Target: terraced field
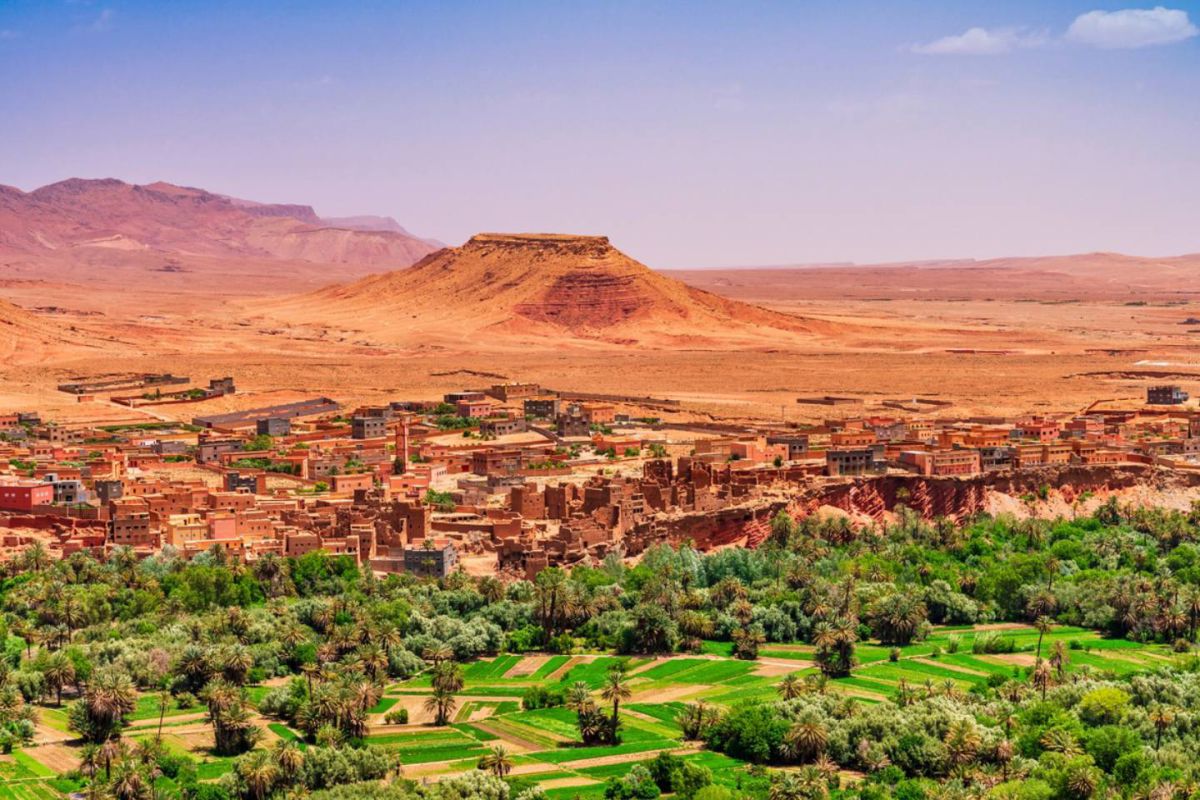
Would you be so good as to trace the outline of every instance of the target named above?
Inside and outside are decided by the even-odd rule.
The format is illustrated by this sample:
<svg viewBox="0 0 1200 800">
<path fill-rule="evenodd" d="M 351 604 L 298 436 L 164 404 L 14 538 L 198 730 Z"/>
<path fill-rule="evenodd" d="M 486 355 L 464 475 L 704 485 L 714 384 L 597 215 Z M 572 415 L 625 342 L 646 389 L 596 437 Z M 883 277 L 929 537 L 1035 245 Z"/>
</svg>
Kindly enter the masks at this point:
<svg viewBox="0 0 1200 800">
<path fill-rule="evenodd" d="M 618 746 L 582 747 L 572 711 L 564 708 L 521 710 L 518 698 L 533 685 L 563 690 L 580 680 L 595 691 L 618 658 L 610 655 L 528 656 L 504 655 L 468 665 L 455 724 L 442 730 L 413 725 L 410 732 L 373 734 L 371 743 L 397 749 L 411 778 L 444 776 L 474 769 L 478 758 L 496 744 L 503 744 L 514 756 L 514 774 L 538 782 L 552 798 L 601 796 L 606 778 L 625 774 L 632 764 L 653 758 L 660 751 L 670 751 L 713 767 L 715 776 L 732 784 L 742 763 L 683 741 L 676 718 L 687 702 L 700 700 L 726 706 L 745 700 L 775 698 L 781 674 L 815 675 L 812 646 L 804 644 L 770 644 L 763 647 L 758 662 L 731 659 L 729 643 L 709 641 L 698 655 L 624 659 L 633 696 L 621 706 L 623 742 Z M 829 681 L 827 691 L 844 693 L 868 704 L 893 699 L 903 682 L 914 689 L 954 687 L 963 692 L 990 679 L 1027 678 L 1039 635 L 1033 627 L 1006 626 L 996 629 L 940 628 L 924 641 L 900 648 L 893 661 L 893 648 L 865 641 L 856 648 L 860 663 L 849 677 Z M 1058 627 L 1043 636 L 1041 653 L 1047 658 L 1057 642 L 1063 642 L 1068 656 L 1067 672 L 1089 669 L 1123 674 L 1170 663 L 1172 655 L 1165 647 L 1104 638 L 1086 629 Z M 420 677 L 390 687 L 386 699 L 430 692 L 428 678 Z M 992 642 L 991 648 L 1012 652 L 974 652 L 976 638 Z"/>
</svg>

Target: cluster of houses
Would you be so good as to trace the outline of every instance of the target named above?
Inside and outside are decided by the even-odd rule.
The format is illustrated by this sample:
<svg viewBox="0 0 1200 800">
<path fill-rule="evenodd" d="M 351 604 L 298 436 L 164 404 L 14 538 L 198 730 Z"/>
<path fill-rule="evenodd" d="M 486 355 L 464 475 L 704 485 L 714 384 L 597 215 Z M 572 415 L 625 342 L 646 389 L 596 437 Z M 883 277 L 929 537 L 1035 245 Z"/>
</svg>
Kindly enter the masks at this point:
<svg viewBox="0 0 1200 800">
<path fill-rule="evenodd" d="M 946 419 L 863 415 L 808 425 L 708 423 L 660 420 L 666 402 L 555 393 L 536 385 L 508 383 L 447 394 L 439 401 L 404 401 L 345 410 L 334 400 L 323 398 L 174 422 L 79 427 L 45 422 L 35 413 L 0 414 L 0 559 L 41 538 L 57 555 L 124 547 L 146 556 L 167 548 L 187 558 L 216 549 L 249 562 L 266 556 L 299 557 L 315 551 L 348 556 L 378 571 L 442 575 L 469 562 L 484 570 L 529 576 L 548 564 L 568 564 L 617 552 L 633 556 L 654 542 L 689 539 L 706 546 L 762 539 L 770 524 L 765 505 L 748 501 L 787 493 L 788 487 L 887 473 L 963 479 L 990 472 L 1070 465 L 1138 463 L 1176 469 L 1200 469 L 1200 414 L 1185 409 L 1178 390 L 1151 395 L 1159 402 L 1142 408 L 1051 417 Z"/>
</svg>

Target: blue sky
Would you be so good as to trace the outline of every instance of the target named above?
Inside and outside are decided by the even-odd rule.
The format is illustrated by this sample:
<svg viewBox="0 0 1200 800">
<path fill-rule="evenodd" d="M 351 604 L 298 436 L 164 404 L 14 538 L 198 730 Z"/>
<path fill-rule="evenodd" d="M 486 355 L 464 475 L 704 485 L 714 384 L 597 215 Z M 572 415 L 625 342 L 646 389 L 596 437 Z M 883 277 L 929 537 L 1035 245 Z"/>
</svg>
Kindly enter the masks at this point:
<svg viewBox="0 0 1200 800">
<path fill-rule="evenodd" d="M 0 181 L 26 190 L 70 176 L 170 181 L 263 201 L 310 203 L 325 215 L 387 213 L 415 232 L 456 244 L 480 229 L 607 233 L 619 247 L 654 267 L 672 267 L 975 257 L 1113 250 L 1152 255 L 1200 251 L 1200 4 L 946 0 L 743 3 L 565 2 L 72 2 L 0 0 Z"/>
</svg>

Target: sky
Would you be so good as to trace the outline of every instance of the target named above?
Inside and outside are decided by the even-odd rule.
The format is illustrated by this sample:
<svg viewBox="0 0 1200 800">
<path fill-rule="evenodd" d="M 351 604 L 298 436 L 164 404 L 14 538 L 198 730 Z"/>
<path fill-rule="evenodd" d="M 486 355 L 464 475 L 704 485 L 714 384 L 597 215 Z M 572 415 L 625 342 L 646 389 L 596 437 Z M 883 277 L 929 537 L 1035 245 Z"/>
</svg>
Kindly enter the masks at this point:
<svg viewBox="0 0 1200 800">
<path fill-rule="evenodd" d="M 604 234 L 630 255 L 656 268 L 886 261 L 1110 251 L 1163 256 L 1200 250 L 1200 0 L 1156 6 L 1094 0 L 850 0 L 763 2 L 327 2 L 0 0 L 0 182 L 26 190 L 69 177 L 114 177 L 138 183 L 162 180 L 260 201 L 310 203 L 322 215 L 389 214 L 414 233 L 457 245 L 479 230 Z"/>
</svg>

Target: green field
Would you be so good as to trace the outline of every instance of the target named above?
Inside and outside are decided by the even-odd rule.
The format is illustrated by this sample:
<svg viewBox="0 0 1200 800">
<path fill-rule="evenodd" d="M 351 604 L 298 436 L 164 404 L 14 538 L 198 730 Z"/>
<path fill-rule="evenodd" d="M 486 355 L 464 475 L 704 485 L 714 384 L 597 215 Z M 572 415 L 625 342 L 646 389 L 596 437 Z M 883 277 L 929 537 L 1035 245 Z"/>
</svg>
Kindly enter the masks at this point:
<svg viewBox="0 0 1200 800">
<path fill-rule="evenodd" d="M 801 643 L 765 645 L 760 655 L 772 668 L 729 657 L 729 643 L 706 642 L 700 655 L 625 660 L 629 685 L 636 698 L 622 704 L 622 743 L 610 746 L 582 746 L 574 712 L 563 707 L 521 710 L 518 699 L 532 685 L 565 690 L 579 680 L 597 691 L 611 666 L 622 659 L 606 655 L 580 658 L 554 682 L 544 679 L 567 665 L 568 656 L 552 656 L 533 672 L 511 678 L 504 677 L 521 663 L 521 656 L 507 655 L 468 664 L 455 723 L 447 729 L 413 724 L 411 732 L 370 737 L 370 743 L 394 749 L 406 763 L 443 775 L 474 768 L 475 760 L 496 743 L 517 750 L 516 763 L 554 764 L 555 769 L 529 773 L 527 779 L 539 784 L 566 778 L 589 779 L 596 783 L 548 789 L 548 798 L 600 797 L 608 778 L 623 776 L 635 762 L 652 759 L 658 752 L 685 748 L 677 718 L 688 702 L 702 700 L 724 707 L 746 700 L 776 698 L 781 666 L 794 660 L 799 675 L 814 675 L 812 646 Z M 896 649 L 871 642 L 858 643 L 859 664 L 849 677 L 829 681 L 827 691 L 848 693 L 863 703 L 881 702 L 894 698 L 902 682 L 915 689 L 952 686 L 962 692 L 995 679 L 1026 678 L 1030 669 L 1024 665 L 1037 647 L 1038 633 L 1033 627 L 1011 627 L 979 634 L 968 627 L 935 629 L 925 640 Z M 1119 675 L 1170 663 L 1171 655 L 1165 646 L 1102 638 L 1094 631 L 1060 626 L 1043 635 L 1042 656 L 1048 656 L 1056 641 L 1065 643 L 1068 672 L 1083 669 Z M 712 769 L 717 782 L 734 787 L 746 764 L 719 753 L 702 750 L 682 757 Z M 402 695 L 428 693 L 428 679 L 421 677 L 392 686 L 377 709 Z M 977 634 L 1010 642 L 1013 653 L 977 653 L 972 650 Z M 644 759 L 623 759 L 618 763 L 591 764 L 592 759 L 642 754 Z M 512 697 L 510 701 L 476 700 L 472 697 Z"/>
</svg>

